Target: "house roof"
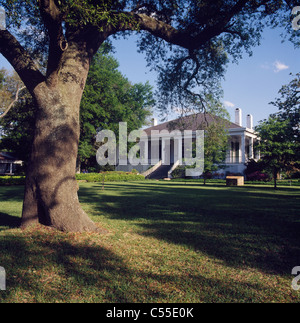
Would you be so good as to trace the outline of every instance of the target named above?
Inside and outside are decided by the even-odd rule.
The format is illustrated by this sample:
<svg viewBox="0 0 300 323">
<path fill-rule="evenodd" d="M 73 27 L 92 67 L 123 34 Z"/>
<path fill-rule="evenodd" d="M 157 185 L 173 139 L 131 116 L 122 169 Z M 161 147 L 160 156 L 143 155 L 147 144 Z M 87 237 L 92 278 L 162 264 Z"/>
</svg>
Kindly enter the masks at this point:
<svg viewBox="0 0 300 323">
<path fill-rule="evenodd" d="M 148 136 L 151 135 L 151 131 L 159 131 L 166 130 L 170 131 L 177 130 L 183 131 L 184 130 L 190 130 L 194 131 L 199 130 L 203 130 L 203 125 L 209 125 L 213 123 L 225 121 L 227 123 L 226 127 L 229 129 L 245 129 L 239 125 L 210 114 L 204 113 L 195 114 L 188 116 L 179 118 L 171 121 L 165 122 L 156 126 L 153 126 L 144 130 Z"/>
<path fill-rule="evenodd" d="M 16 161 L 17 160 L 12 154 L 5 152 L 0 152 L 0 160 L 12 161 Z"/>
</svg>

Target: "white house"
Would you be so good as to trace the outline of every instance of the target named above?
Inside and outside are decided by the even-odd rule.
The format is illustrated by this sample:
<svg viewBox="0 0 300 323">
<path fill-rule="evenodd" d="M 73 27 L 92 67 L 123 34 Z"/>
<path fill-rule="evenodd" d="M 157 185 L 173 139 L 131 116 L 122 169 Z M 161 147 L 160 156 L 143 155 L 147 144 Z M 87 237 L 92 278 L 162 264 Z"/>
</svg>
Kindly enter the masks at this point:
<svg viewBox="0 0 300 323">
<path fill-rule="evenodd" d="M 22 166 L 23 165 L 23 161 L 21 161 L 15 158 L 12 154 L 5 152 L 0 152 L 0 174 L 6 174 L 13 175 L 16 170 L 17 166 L 17 165 Z"/>
<path fill-rule="evenodd" d="M 177 166 L 181 165 L 184 157 L 184 142 L 182 134 L 188 129 L 192 135 L 192 139 L 196 139 L 196 131 L 201 130 L 201 126 L 205 121 L 208 125 L 213 122 L 221 122 L 222 119 L 208 114 L 199 113 L 159 124 L 156 119 L 152 119 L 152 126 L 143 130 L 143 134 L 140 139 L 140 145 L 144 151 L 144 160 L 146 160 L 143 165 L 129 166 L 118 166 L 117 170 L 129 171 L 134 168 L 148 177 L 159 178 L 170 177 L 172 172 Z M 255 153 L 254 146 L 258 138 L 253 128 L 253 115 L 247 115 L 246 122 L 246 126 L 243 126 L 242 109 L 236 109 L 235 114 L 235 122 L 226 122 L 228 129 L 228 148 L 226 160 L 222 172 L 225 177 L 226 172 L 238 174 L 243 174 L 246 168 L 246 163 L 251 159 L 260 159 L 259 153 Z"/>
</svg>

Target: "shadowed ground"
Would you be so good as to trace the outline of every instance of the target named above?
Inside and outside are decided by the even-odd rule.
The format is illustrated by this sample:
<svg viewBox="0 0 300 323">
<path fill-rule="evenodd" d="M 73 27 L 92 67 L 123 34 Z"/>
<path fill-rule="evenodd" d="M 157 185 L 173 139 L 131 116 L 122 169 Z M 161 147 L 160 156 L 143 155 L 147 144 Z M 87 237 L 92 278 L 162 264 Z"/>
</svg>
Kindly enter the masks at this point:
<svg viewBox="0 0 300 323">
<path fill-rule="evenodd" d="M 273 302 L 297 302 L 299 294 L 291 289 L 291 269 L 299 264 L 300 254 L 299 222 L 300 190 L 295 188 L 280 189 L 276 192 L 268 187 L 227 188 L 222 185 L 212 185 L 205 187 L 196 183 L 169 183 L 148 181 L 137 183 L 106 183 L 104 192 L 101 184 L 81 184 L 79 194 L 82 205 L 91 218 L 109 231 L 107 235 L 87 234 L 64 234 L 47 229 L 37 228 L 23 232 L 17 228 L 22 204 L 22 187 L 0 187 L 0 266 L 6 267 L 8 292 L 0 292 L 0 299 L 4 302 L 47 302 L 51 301 L 68 302 Z"/>
</svg>

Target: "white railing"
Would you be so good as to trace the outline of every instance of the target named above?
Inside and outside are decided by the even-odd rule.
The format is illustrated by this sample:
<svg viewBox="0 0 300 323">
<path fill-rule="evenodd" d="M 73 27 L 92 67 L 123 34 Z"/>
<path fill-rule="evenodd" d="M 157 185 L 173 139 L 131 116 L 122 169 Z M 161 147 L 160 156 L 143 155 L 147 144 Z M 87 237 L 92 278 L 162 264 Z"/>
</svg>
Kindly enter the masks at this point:
<svg viewBox="0 0 300 323">
<path fill-rule="evenodd" d="M 143 176 L 147 177 L 157 170 L 161 165 L 162 167 L 162 160 L 160 161 L 154 166 L 142 174 Z"/>
<path fill-rule="evenodd" d="M 172 167 L 169 171 L 168 174 L 168 178 L 172 178 L 172 174 L 175 169 L 179 166 L 180 166 L 180 160 L 178 160 Z"/>
</svg>

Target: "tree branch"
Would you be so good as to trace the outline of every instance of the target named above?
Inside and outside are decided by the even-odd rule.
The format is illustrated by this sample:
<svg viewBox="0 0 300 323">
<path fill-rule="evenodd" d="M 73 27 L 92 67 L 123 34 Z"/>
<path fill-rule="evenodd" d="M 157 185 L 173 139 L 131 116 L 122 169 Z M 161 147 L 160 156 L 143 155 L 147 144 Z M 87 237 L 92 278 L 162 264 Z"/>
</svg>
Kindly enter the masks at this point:
<svg viewBox="0 0 300 323">
<path fill-rule="evenodd" d="M 21 45 L 13 35 L 9 31 L 5 30 L 0 32 L 0 52 L 10 63 L 18 74 L 25 85 L 31 94 L 33 94 L 35 88 L 41 83 L 45 81 L 45 77 L 43 75 L 39 70 L 30 55 Z"/>
<path fill-rule="evenodd" d="M 42 18 L 45 25 L 49 33 L 50 41 L 51 43 L 59 48 L 60 48 L 63 52 L 64 48 L 61 48 L 61 42 L 66 41 L 63 32 L 62 23 L 63 19 L 62 15 L 60 11 L 53 0 L 39 0 L 39 6 Z"/>
<path fill-rule="evenodd" d="M 13 101 L 8 107 L 5 111 L 5 112 L 0 115 L 0 119 L 4 118 L 12 108 L 19 99 L 19 95 L 21 91 L 25 89 L 26 87 L 24 86 L 20 88 L 20 87 L 19 83 L 17 89 L 16 93 L 15 98 Z"/>
<path fill-rule="evenodd" d="M 215 23 L 197 32 L 192 33 L 188 30 L 179 30 L 175 28 L 170 24 L 144 13 L 140 13 L 137 11 L 126 13 L 129 19 L 132 19 L 137 24 L 139 29 L 150 32 L 154 36 L 162 39 L 172 44 L 191 50 L 197 50 L 208 41 L 224 32 L 228 29 L 228 25 L 234 16 L 243 10 L 247 2 L 246 0 L 240 0 L 226 13 L 222 15 L 222 19 L 216 20 Z M 119 31 L 132 30 L 130 24 L 120 28 L 120 26 L 112 28 L 111 34 Z"/>
<path fill-rule="evenodd" d="M 39 6 L 42 18 L 45 25 L 48 31 L 50 40 L 49 47 L 49 53 L 47 71 L 47 80 L 48 84 L 55 85 L 57 81 L 58 77 L 58 72 L 60 59 L 63 52 L 68 49 L 68 43 L 64 36 L 63 29 L 62 25 L 63 19 L 62 15 L 59 9 L 53 0 L 39 0 Z"/>
</svg>

